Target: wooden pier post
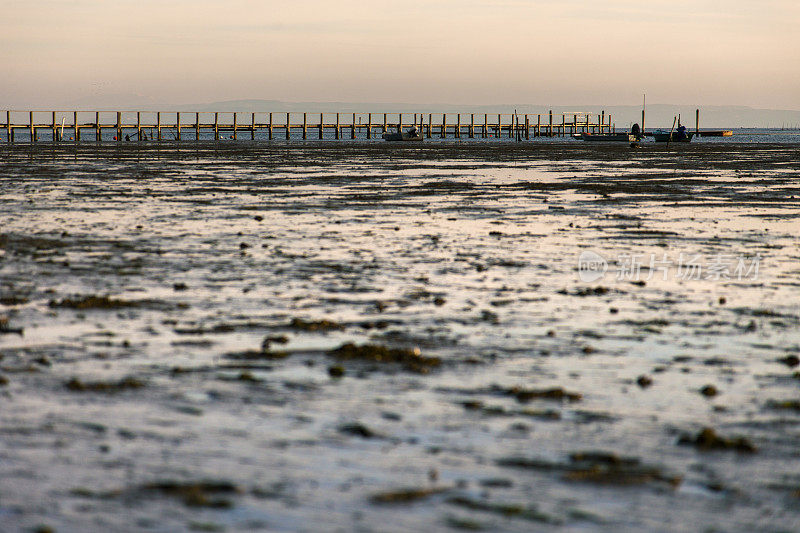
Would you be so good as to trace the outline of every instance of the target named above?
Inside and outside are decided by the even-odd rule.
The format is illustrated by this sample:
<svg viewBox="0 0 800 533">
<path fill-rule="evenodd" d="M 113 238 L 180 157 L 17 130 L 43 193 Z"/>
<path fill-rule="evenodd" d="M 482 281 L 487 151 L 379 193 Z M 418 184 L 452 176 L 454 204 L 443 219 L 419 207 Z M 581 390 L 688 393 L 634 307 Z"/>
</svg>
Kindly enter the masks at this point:
<svg viewBox="0 0 800 533">
<path fill-rule="evenodd" d="M 306 141 L 307 133 L 307 113 L 303 113 L 303 118 L 302 139 Z"/>
<path fill-rule="evenodd" d="M 75 112 L 73 112 L 74 125 L 75 133 L 75 139 L 74 137 L 75 142 L 81 141 L 80 140 L 80 127 L 78 121 L 78 114 L 76 110 Z"/>
<path fill-rule="evenodd" d="M 549 109 L 549 121 L 548 136 L 551 137 L 553 136 L 553 111 Z"/>
<path fill-rule="evenodd" d="M 196 141 L 200 139 L 200 119 L 199 112 L 195 112 L 195 132 L 196 136 L 195 139 Z"/>
<path fill-rule="evenodd" d="M 141 112 L 137 111 L 136 125 L 137 135 L 137 142 L 141 140 Z"/>
<path fill-rule="evenodd" d="M 383 122 L 382 133 L 386 133 L 387 129 L 387 115 L 385 112 L 383 115 Z"/>
<path fill-rule="evenodd" d="M 698 137 L 700 133 L 699 130 L 699 120 L 700 112 L 699 108 L 697 109 L 696 110 L 696 130 L 695 132 Z"/>
<path fill-rule="evenodd" d="M 566 127 L 565 116 L 563 112 L 562 115 L 562 119 L 561 130 L 560 134 L 562 137 L 566 136 Z"/>
<path fill-rule="evenodd" d="M 176 112 L 176 140 L 180 141 L 181 139 L 181 125 L 180 112 Z"/>
<path fill-rule="evenodd" d="M 530 140 L 530 124 L 529 115 L 525 114 L 524 118 L 525 126 L 525 136 L 526 140 Z"/>
<path fill-rule="evenodd" d="M 233 134 L 232 136 L 234 140 L 237 140 L 237 112 L 233 112 Z"/>
<path fill-rule="evenodd" d="M 6 111 L 6 129 L 7 143 L 11 143 L 12 139 L 11 116 L 11 115 L 10 111 Z M 77 113 L 75 113 L 75 116 L 77 116 Z M 77 124 L 77 120 L 74 122 Z M 76 127 L 77 130 L 77 125 Z"/>
<path fill-rule="evenodd" d="M 286 115 L 285 135 L 285 139 L 290 141 L 290 113 L 287 112 Z"/>
<path fill-rule="evenodd" d="M 474 113 L 472 113 L 471 116 L 470 126 L 469 133 L 469 138 L 474 138 Z"/>
<path fill-rule="evenodd" d="M 30 134 L 31 142 L 36 142 L 36 134 L 34 125 L 33 112 L 29 112 L 29 130 Z"/>
<path fill-rule="evenodd" d="M 271 140 L 273 139 L 273 113 L 271 112 L 270 111 L 269 116 L 268 135 L 268 139 Z"/>
<path fill-rule="evenodd" d="M 356 114 L 354 113 L 352 114 L 351 133 L 351 140 L 354 140 L 356 137 Z"/>
<path fill-rule="evenodd" d="M 320 112 L 319 132 L 319 139 L 322 140 L 324 136 L 324 114 Z"/>
<path fill-rule="evenodd" d="M 402 132 L 403 124 L 403 116 L 401 112 L 399 115 L 398 130 L 398 132 Z"/>
<path fill-rule="evenodd" d="M 488 136 L 488 114 L 484 114 L 484 122 L 482 134 L 482 138 L 487 138 Z"/>
<path fill-rule="evenodd" d="M 58 131 L 56 127 L 56 113 L 54 110 L 52 113 L 52 138 L 53 142 L 57 142 L 59 140 L 58 137 Z"/>
<path fill-rule="evenodd" d="M 255 112 L 251 113 L 251 140 L 255 139 Z"/>
<path fill-rule="evenodd" d="M 101 128 L 100 123 L 99 112 L 96 112 L 95 123 L 96 142 L 97 141 L 101 141 Z"/>
<path fill-rule="evenodd" d="M 535 132 L 535 137 L 540 137 L 541 135 L 541 115 L 537 113 L 537 124 Z"/>
<path fill-rule="evenodd" d="M 162 140 L 161 125 L 161 113 L 157 111 L 157 140 L 160 141 Z"/>
<path fill-rule="evenodd" d="M 371 139 L 372 137 L 372 112 L 368 114 L 367 135 L 367 139 Z"/>
<path fill-rule="evenodd" d="M 501 137 L 502 130 L 501 121 L 501 116 L 502 115 L 498 114 L 498 120 L 496 132 L 496 137 L 499 138 Z"/>
<path fill-rule="evenodd" d="M 604 129 L 603 127 L 605 124 L 605 113 L 603 109 L 601 112 L 600 119 L 599 124 L 600 122 L 600 132 L 601 134 L 604 133 Z"/>
<path fill-rule="evenodd" d="M 214 112 L 214 137 L 215 141 L 219 141 L 219 129 L 218 116 L 218 112 Z"/>
<path fill-rule="evenodd" d="M 335 139 L 340 139 L 340 114 L 336 113 L 335 135 Z"/>
<path fill-rule="evenodd" d="M 427 138 L 431 138 L 432 136 L 431 130 L 432 126 L 432 114 L 429 114 L 429 117 L 427 131 Z"/>
<path fill-rule="evenodd" d="M 443 116 L 442 124 L 441 129 L 441 138 L 446 138 L 446 113 L 444 113 Z"/>
<path fill-rule="evenodd" d="M 116 139 L 119 143 L 122 139 L 121 138 L 121 112 L 117 112 L 116 115 Z"/>
<path fill-rule="evenodd" d="M 590 116 L 587 112 L 586 116 L 586 120 L 585 129 L 586 133 L 590 133 Z"/>
</svg>

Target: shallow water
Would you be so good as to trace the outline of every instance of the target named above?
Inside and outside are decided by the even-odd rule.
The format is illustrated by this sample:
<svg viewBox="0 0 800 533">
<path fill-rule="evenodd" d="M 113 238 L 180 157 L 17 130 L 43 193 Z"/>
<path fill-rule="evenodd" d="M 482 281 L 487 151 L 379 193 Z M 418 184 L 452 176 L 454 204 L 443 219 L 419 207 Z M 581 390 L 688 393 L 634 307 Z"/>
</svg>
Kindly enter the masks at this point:
<svg viewBox="0 0 800 533">
<path fill-rule="evenodd" d="M 0 387 L 0 529 L 11 531 L 47 523 L 58 531 L 222 529 L 382 531 L 425 530 L 796 530 L 800 525 L 800 410 L 795 359 L 800 352 L 799 147 L 795 144 L 700 143 L 676 147 L 585 146 L 577 143 L 503 144 L 440 142 L 411 147 L 364 143 L 236 143 L 217 144 L 15 146 L 0 150 L 0 317 L 0 374 L 8 383 Z M 409 350 L 442 360 L 422 373 L 399 363 L 337 359 L 329 351 L 349 342 Z M 706 426 L 722 437 L 719 450 L 678 444 L 683 434 L 695 437 Z M 605 259 L 606 273 L 590 282 L 578 264 L 585 251 Z M 330 320 L 324 332 L 306 324 Z M 700 394 L 707 384 L 717 389 L 715 397 Z"/>
</svg>

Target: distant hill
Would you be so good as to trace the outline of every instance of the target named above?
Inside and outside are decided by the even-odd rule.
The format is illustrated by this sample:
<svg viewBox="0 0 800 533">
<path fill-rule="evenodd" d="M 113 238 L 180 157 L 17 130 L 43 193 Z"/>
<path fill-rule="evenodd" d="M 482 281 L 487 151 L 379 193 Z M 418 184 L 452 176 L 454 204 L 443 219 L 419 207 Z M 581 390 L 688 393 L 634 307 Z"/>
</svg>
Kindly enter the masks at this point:
<svg viewBox="0 0 800 533">
<path fill-rule="evenodd" d="M 516 109 L 518 113 L 533 115 L 542 114 L 542 123 L 547 123 L 547 114 L 551 108 L 556 116 L 554 122 L 560 122 L 562 113 L 586 112 L 611 114 L 613 121 L 618 128 L 627 129 L 632 123 L 641 121 L 641 107 L 637 105 L 627 106 L 606 106 L 595 104 L 551 107 L 531 104 L 457 105 L 443 103 L 433 104 L 349 102 L 289 102 L 263 99 L 231 100 L 199 104 L 164 105 L 156 103 L 152 98 L 136 95 L 111 95 L 105 98 L 96 98 L 93 104 L 85 99 L 61 109 L 104 110 L 151 110 L 174 111 L 262 112 L 353 113 L 412 113 L 484 114 L 511 113 Z M 671 126 L 675 115 L 681 114 L 682 123 L 693 129 L 695 123 L 695 109 L 700 108 L 700 128 L 779 127 L 800 127 L 800 110 L 784 110 L 760 109 L 743 106 L 723 106 L 648 104 L 647 108 L 646 125 L 648 129 Z"/>
</svg>

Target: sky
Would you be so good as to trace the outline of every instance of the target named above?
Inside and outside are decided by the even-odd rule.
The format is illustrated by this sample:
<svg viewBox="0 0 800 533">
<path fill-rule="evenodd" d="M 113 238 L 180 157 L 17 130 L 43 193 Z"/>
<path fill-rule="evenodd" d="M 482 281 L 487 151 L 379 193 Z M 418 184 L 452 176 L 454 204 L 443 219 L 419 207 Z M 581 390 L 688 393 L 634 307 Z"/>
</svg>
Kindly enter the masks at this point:
<svg viewBox="0 0 800 533">
<path fill-rule="evenodd" d="M 597 104 L 610 105 L 639 104 L 645 92 L 648 102 L 688 105 L 739 105 L 777 109 L 800 109 L 800 2 L 796 0 L 606 0 L 392 0 L 281 1 L 217 0 L 0 0 L 0 108 L 47 108 L 115 104 L 129 106 L 202 103 L 238 99 L 329 102 L 397 102 L 469 105 L 512 104 L 557 105 Z"/>
</svg>

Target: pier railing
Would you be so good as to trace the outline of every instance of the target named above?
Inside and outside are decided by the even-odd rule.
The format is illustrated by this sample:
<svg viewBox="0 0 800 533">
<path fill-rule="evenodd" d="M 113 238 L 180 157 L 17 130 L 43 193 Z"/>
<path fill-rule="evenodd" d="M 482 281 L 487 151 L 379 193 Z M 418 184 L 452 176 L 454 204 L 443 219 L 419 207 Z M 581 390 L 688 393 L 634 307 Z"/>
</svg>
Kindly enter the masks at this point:
<svg viewBox="0 0 800 533">
<path fill-rule="evenodd" d="M 427 138 L 516 138 L 528 140 L 534 137 L 558 137 L 581 133 L 609 133 L 615 130 L 611 115 L 581 112 L 554 114 L 550 112 L 546 114 L 374 113 L 230 112 L 96 111 L 8 111 L 0 112 L 0 142 L 133 141 L 250 139 L 255 140 L 328 140 L 380 138 L 380 134 L 414 126 Z"/>
</svg>

